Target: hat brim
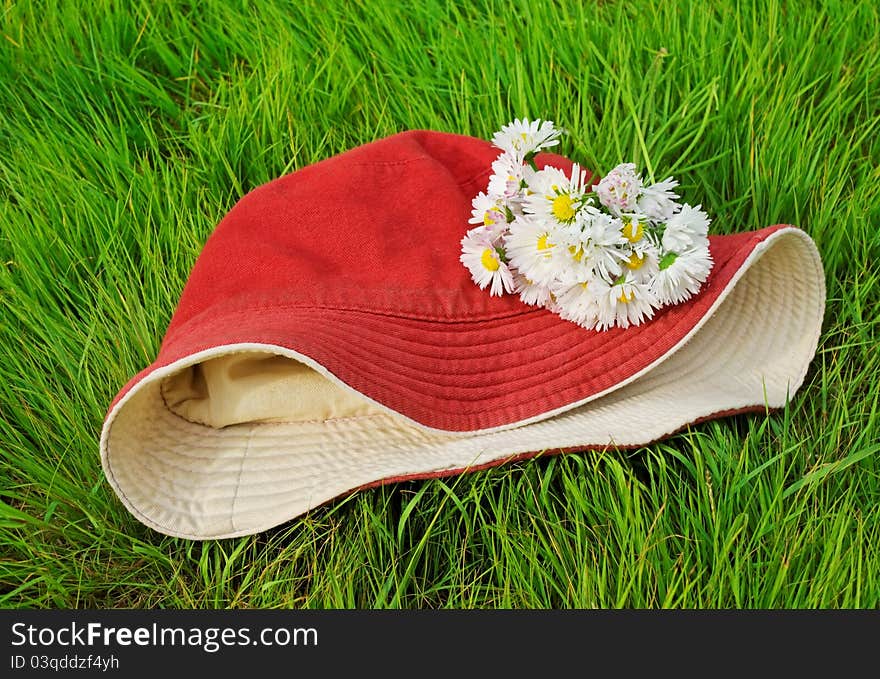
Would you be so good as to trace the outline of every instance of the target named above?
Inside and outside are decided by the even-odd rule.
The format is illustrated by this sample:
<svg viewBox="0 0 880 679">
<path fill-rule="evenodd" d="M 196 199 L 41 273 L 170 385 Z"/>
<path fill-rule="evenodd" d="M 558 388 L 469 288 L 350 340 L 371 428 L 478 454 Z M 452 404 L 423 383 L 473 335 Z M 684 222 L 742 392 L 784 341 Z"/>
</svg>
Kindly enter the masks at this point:
<svg viewBox="0 0 880 679">
<path fill-rule="evenodd" d="M 517 315 L 465 322 L 404 318 L 339 309 L 273 309 L 214 319 L 162 350 L 162 359 L 136 377 L 119 394 L 105 421 L 101 442 L 102 463 L 111 484 L 134 516 L 162 533 L 194 539 L 229 537 L 256 533 L 289 520 L 342 494 L 383 482 L 458 473 L 545 451 L 646 445 L 699 420 L 737 411 L 782 407 L 801 384 L 817 346 L 824 308 L 824 274 L 814 242 L 798 228 L 778 226 L 751 233 L 711 237 L 713 271 L 700 293 L 687 303 L 664 309 L 651 322 L 624 330 L 589 332 L 546 311 L 526 307 Z M 218 428 L 189 421 L 167 407 L 160 390 L 163 380 L 189 367 L 220 356 L 251 351 L 268 352 L 302 362 L 376 407 L 367 415 L 302 422 L 246 422 Z"/>
</svg>

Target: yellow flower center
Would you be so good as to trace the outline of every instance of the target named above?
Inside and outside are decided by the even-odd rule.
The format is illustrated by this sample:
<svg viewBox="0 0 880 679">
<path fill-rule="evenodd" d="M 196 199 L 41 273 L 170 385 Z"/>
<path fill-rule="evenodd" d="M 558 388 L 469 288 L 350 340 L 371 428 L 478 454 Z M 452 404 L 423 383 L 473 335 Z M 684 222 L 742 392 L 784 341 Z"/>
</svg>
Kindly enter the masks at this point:
<svg viewBox="0 0 880 679">
<path fill-rule="evenodd" d="M 495 220 L 490 216 L 495 208 L 488 210 L 484 213 L 484 217 L 483 221 L 485 226 L 490 226 L 494 224 Z"/>
<path fill-rule="evenodd" d="M 575 211 L 571 197 L 564 193 L 557 196 L 553 199 L 551 211 L 558 221 L 565 223 L 571 222 L 575 216 Z"/>
<path fill-rule="evenodd" d="M 634 292 L 630 292 L 629 297 L 624 290 L 618 298 L 618 301 L 625 304 L 631 302 L 634 298 Z"/>
<path fill-rule="evenodd" d="M 569 251 L 576 262 L 581 262 L 583 257 L 584 252 L 582 247 L 569 246 Z"/>
<path fill-rule="evenodd" d="M 629 269 L 634 270 L 639 269 L 645 263 L 645 258 L 637 253 L 633 253 L 629 258 L 626 264 Z"/>
<path fill-rule="evenodd" d="M 639 241 L 642 237 L 644 232 L 643 225 L 639 222 L 630 222 L 625 225 L 622 230 L 622 235 L 632 243 Z"/>
<path fill-rule="evenodd" d="M 549 235 L 545 233 L 541 235 L 538 239 L 537 244 L 537 249 L 540 251 L 547 250 L 555 246 L 548 242 Z"/>
<path fill-rule="evenodd" d="M 499 270 L 500 264 L 493 249 L 488 248 L 483 251 L 481 258 L 481 262 L 485 269 L 493 272 Z"/>
</svg>

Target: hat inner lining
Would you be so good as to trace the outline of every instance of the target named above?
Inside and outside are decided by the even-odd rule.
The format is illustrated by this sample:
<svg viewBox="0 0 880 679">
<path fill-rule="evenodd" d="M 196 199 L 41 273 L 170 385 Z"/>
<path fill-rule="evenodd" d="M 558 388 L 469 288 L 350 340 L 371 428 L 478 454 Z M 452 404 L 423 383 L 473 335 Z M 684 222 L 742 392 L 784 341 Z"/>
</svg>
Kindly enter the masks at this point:
<svg viewBox="0 0 880 679">
<path fill-rule="evenodd" d="M 324 421 L 374 415 L 383 411 L 352 390 L 344 389 L 305 364 L 290 358 L 264 351 L 244 351 L 218 356 L 185 368 L 164 379 L 161 384 L 161 394 L 167 409 L 187 421 L 216 428 L 245 423 Z"/>
</svg>

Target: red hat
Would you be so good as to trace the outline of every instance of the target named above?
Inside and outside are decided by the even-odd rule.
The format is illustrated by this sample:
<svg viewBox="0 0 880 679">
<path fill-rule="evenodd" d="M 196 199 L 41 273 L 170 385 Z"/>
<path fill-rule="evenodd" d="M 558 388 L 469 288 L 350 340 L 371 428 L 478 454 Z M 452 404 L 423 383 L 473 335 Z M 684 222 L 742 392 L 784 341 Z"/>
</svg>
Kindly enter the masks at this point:
<svg viewBox="0 0 880 679">
<path fill-rule="evenodd" d="M 276 179 L 244 196 L 218 225 L 195 264 L 155 361 L 123 387 L 109 408 L 101 438 L 102 465 L 113 488 L 137 519 L 163 533 L 195 539 L 237 536 L 266 530 L 351 490 L 386 482 L 459 473 L 546 451 L 645 445 L 699 421 L 732 413 L 783 406 L 801 384 L 817 346 L 825 301 L 824 276 L 816 245 L 802 230 L 786 225 L 709 238 L 713 269 L 698 293 L 685 302 L 660 309 L 649 321 L 628 328 L 586 329 L 545 308 L 526 305 L 515 295 L 492 296 L 475 285 L 459 259 L 474 196 L 485 188 L 499 149 L 478 138 L 428 131 L 409 131 L 370 143 Z M 534 162 L 572 171 L 571 160 L 541 152 Z"/>
</svg>

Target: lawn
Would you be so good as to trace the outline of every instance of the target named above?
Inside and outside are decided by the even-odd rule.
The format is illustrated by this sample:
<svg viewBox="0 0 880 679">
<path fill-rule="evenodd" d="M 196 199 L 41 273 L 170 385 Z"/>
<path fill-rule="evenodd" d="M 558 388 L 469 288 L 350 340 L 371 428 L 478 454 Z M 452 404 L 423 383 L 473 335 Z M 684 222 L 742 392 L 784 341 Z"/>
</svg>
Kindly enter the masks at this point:
<svg viewBox="0 0 880 679">
<path fill-rule="evenodd" d="M 62 2 L 0 3 L 0 607 L 877 607 L 880 603 L 880 351 L 880 38 L 880 14 L 874 2 L 646 2 L 340 2 Z M 600 173 L 631 160 L 661 179 L 670 174 L 714 215 L 713 233 L 742 232 L 781 222 L 799 225 L 814 238 L 824 261 L 829 298 L 819 348 L 804 385 L 784 410 L 705 422 L 649 447 L 547 456 L 449 479 L 400 483 L 355 493 L 270 531 L 244 538 L 198 543 L 164 536 L 138 523 L 115 497 L 100 471 L 98 440 L 105 411 L 121 385 L 153 359 L 190 268 L 213 227 L 238 198 L 261 182 L 401 129 L 426 128 L 486 137 L 513 117 L 551 118 L 570 132 L 560 149 Z"/>
</svg>

